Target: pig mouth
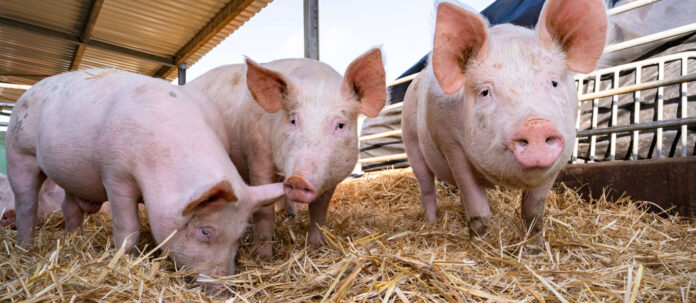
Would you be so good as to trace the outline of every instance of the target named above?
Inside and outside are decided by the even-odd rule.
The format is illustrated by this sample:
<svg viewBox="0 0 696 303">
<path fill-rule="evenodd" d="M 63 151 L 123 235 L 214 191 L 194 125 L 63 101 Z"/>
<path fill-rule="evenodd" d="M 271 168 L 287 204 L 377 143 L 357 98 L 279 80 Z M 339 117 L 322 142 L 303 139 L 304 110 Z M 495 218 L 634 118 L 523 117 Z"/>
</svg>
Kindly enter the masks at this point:
<svg viewBox="0 0 696 303">
<path fill-rule="evenodd" d="M 315 187 L 302 176 L 297 174 L 294 174 L 289 177 L 283 182 L 283 188 L 286 196 L 290 201 L 308 204 L 312 202 L 317 196 L 318 192 Z"/>
</svg>

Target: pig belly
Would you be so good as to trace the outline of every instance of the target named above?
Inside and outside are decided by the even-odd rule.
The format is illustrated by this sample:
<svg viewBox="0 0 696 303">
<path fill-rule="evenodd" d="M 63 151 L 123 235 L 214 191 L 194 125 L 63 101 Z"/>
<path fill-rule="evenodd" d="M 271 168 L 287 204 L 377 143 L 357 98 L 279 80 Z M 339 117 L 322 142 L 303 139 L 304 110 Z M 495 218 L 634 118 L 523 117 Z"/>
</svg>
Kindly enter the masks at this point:
<svg viewBox="0 0 696 303">
<path fill-rule="evenodd" d="M 454 186 L 458 186 L 455 181 L 450 167 L 447 161 L 441 154 L 438 149 L 437 149 L 428 135 L 422 134 L 419 133 L 419 145 L 424 158 L 428 166 L 433 174 L 438 178 Z"/>
<path fill-rule="evenodd" d="M 62 187 L 67 192 L 79 198 L 91 201 L 104 201 L 108 200 L 101 176 L 90 162 L 79 156 L 72 156 L 69 154 L 63 157 L 57 155 L 66 153 L 53 153 L 47 152 L 43 153 L 39 152 L 37 156 L 41 170 L 58 185 Z M 42 156 L 42 154 L 49 155 L 51 156 Z M 52 150 L 48 147 L 48 151 Z"/>
</svg>

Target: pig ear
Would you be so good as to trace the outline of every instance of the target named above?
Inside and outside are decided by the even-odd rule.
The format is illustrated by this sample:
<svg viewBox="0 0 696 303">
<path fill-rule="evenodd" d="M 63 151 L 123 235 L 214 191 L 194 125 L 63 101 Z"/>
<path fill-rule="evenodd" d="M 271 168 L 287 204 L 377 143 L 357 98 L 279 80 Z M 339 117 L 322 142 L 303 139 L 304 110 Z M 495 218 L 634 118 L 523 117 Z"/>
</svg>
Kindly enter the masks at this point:
<svg viewBox="0 0 696 303">
<path fill-rule="evenodd" d="M 342 88 L 342 92 L 345 97 L 357 95 L 360 103 L 359 111 L 369 117 L 376 117 L 384 106 L 386 102 L 386 76 L 383 63 L 381 50 L 377 48 L 373 48 L 353 61 L 348 67 L 345 74 Z"/>
<path fill-rule="evenodd" d="M 274 184 L 269 184 L 257 186 L 250 186 L 249 190 L 252 202 L 254 207 L 266 206 L 271 204 L 284 195 L 284 192 L 282 183 L 272 183 Z"/>
<path fill-rule="evenodd" d="M 247 69 L 246 73 L 247 79 L 247 86 L 255 101 L 267 112 L 274 113 L 283 108 L 283 102 L 288 94 L 290 86 L 289 80 L 280 73 L 263 67 L 247 57 L 246 62 Z"/>
<path fill-rule="evenodd" d="M 442 90 L 447 94 L 452 94 L 460 90 L 466 81 L 465 76 L 466 66 L 473 57 L 483 57 L 488 51 L 488 41 L 487 26 L 485 22 L 479 15 L 451 3 L 444 2 L 438 4 L 432 58 L 432 65 L 434 74 Z"/>
<path fill-rule="evenodd" d="M 238 200 L 232 189 L 231 185 L 227 180 L 223 180 L 213 186 L 203 190 L 202 193 L 195 194 L 182 212 L 182 215 L 185 216 L 197 210 L 212 206 L 217 207 L 230 203 L 235 202 Z"/>
<path fill-rule="evenodd" d="M 580 73 L 589 73 L 594 69 L 603 51 L 605 43 L 607 26 L 607 19 L 606 10 L 602 0 L 584 0 L 580 1 L 548 0 L 543 7 L 536 30 L 540 40 L 546 43 L 558 43 L 566 53 L 568 69 Z"/>
</svg>

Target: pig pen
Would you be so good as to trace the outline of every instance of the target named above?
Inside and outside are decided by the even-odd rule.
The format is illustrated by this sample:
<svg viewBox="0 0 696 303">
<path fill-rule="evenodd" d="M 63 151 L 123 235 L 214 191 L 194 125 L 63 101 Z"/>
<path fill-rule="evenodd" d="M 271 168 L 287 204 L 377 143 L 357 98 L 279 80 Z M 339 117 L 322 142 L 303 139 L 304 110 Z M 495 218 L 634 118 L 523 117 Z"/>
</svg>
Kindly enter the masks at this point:
<svg viewBox="0 0 696 303">
<path fill-rule="evenodd" d="M 496 188 L 488 192 L 493 218 L 491 243 L 471 243 L 456 189 L 440 184 L 438 188 L 439 208 L 437 224 L 425 223 L 419 201 L 417 183 L 409 168 L 370 173 L 361 178 L 347 180 L 340 184 L 332 201 L 324 234 L 327 240 L 326 246 L 316 251 L 307 248 L 308 217 L 306 207 L 300 208 L 297 220 L 279 215 L 275 229 L 274 260 L 262 265 L 254 259 L 248 232 L 238 255 L 238 275 L 213 279 L 225 284 L 230 296 L 211 298 L 193 284 L 190 270 L 178 270 L 165 251 L 157 250 L 146 223 L 142 223 L 141 255 L 132 256 L 113 249 L 111 219 L 102 213 L 86 217 L 82 231 L 71 234 L 65 233 L 63 216 L 59 212 L 39 222 L 34 248 L 26 251 L 15 245 L 16 231 L 3 227 L 0 257 L 0 302 L 29 301 L 98 301 L 121 302 L 126 301 L 175 302 L 208 301 L 254 302 L 263 301 L 298 302 L 594 302 L 695 302 L 696 295 L 696 223 L 682 217 L 647 211 L 649 203 L 623 198 L 609 202 L 604 196 L 592 201 L 583 200 L 576 192 L 562 185 L 548 196 L 544 234 L 548 244 L 540 254 L 530 254 L 524 249 L 525 237 L 519 217 L 520 193 Z"/>
</svg>

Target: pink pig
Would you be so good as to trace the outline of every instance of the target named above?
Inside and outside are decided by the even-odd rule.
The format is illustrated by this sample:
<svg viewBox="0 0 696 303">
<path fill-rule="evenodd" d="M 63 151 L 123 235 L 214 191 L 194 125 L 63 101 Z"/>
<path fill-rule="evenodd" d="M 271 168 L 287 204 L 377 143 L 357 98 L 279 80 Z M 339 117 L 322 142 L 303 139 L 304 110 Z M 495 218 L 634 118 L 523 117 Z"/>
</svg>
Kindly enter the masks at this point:
<svg viewBox="0 0 696 303">
<path fill-rule="evenodd" d="M 492 217 L 484 189 L 495 184 L 523 190 L 521 212 L 524 226 L 534 239 L 531 246 L 544 244 L 542 232 L 545 200 L 557 175 L 569 159 L 574 142 L 578 101 L 572 72 L 587 73 L 593 70 L 603 50 L 607 24 L 605 9 L 602 0 L 549 0 L 545 4 L 535 31 L 506 23 L 489 28 L 479 15 L 450 3 L 442 3 L 438 6 L 433 50 L 430 64 L 411 84 L 405 96 L 403 114 L 403 136 L 408 157 L 420 187 L 420 198 L 428 221 L 435 222 L 437 209 L 434 182 L 434 176 L 457 186 L 471 234 L 489 241 L 488 229 Z"/>
<path fill-rule="evenodd" d="M 386 83 L 381 51 L 373 48 L 352 62 L 343 77 L 326 64 L 311 59 L 283 59 L 260 65 L 247 58 L 246 65 L 230 65 L 217 68 L 193 80 L 189 85 L 201 90 L 215 102 L 222 113 L 230 139 L 230 156 L 242 175 L 255 185 L 283 181 L 287 200 L 309 204 L 310 217 L 309 242 L 314 249 L 320 246 L 322 238 L 318 225 L 324 225 L 329 202 L 337 184 L 350 174 L 356 163 L 358 155 L 357 132 L 357 118 L 360 113 L 373 117 L 377 115 L 386 102 Z M 254 239 L 257 244 L 257 256 L 266 261 L 272 257 L 272 246 L 266 244 L 273 239 L 274 208 L 267 207 L 254 214 Z"/>
<path fill-rule="evenodd" d="M 41 188 L 38 195 L 38 217 L 45 217 L 60 209 L 63 200 L 65 196 L 64 190 L 58 186 L 50 179 L 46 179 Z M 15 199 L 8 180 L 5 175 L 0 174 L 0 213 L 2 213 L 2 218 L 0 222 L 0 225 L 7 226 L 15 223 Z"/>
<path fill-rule="evenodd" d="M 236 254 L 249 217 L 254 210 L 279 198 L 283 193 L 282 183 L 253 187 L 245 185 L 228 156 L 228 138 L 219 113 L 212 102 L 197 90 L 174 86 L 163 80 L 110 69 L 95 69 L 67 73 L 42 80 L 20 98 L 13 112 L 7 134 L 8 177 L 17 200 L 17 241 L 26 247 L 32 243 L 36 219 L 37 191 L 47 175 L 67 192 L 63 208 L 68 226 L 80 226 L 82 218 L 82 211 L 109 199 L 114 229 L 114 242 L 117 248 L 124 246 L 130 251 L 138 242 L 139 234 L 138 201 L 144 202 L 153 236 L 159 244 L 174 231 L 178 232 L 164 245 L 173 251 L 173 257 L 178 264 L 195 269 L 210 265 L 199 271 L 203 275 L 226 275 L 234 273 Z"/>
</svg>

